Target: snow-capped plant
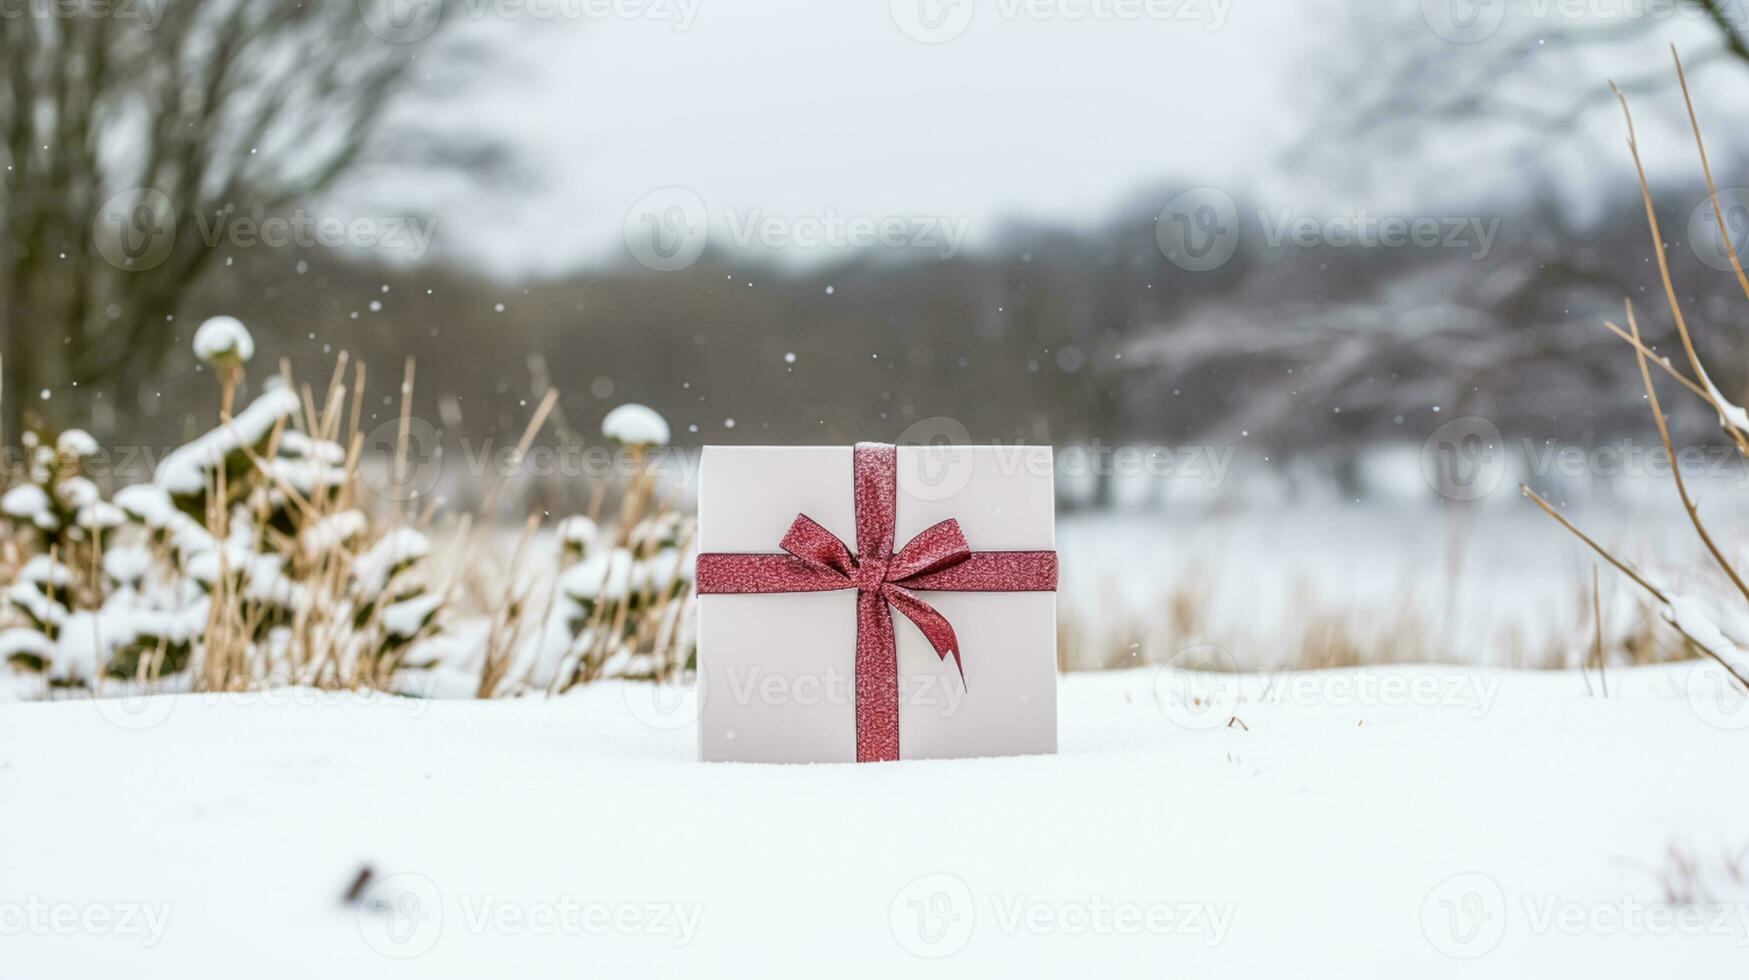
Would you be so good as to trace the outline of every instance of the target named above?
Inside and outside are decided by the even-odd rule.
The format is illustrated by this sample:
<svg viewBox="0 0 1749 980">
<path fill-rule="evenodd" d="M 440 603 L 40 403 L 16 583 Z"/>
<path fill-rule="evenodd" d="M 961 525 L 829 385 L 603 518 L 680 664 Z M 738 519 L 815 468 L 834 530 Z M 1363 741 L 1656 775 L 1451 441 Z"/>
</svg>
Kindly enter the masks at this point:
<svg viewBox="0 0 1749 980">
<path fill-rule="evenodd" d="M 558 691 L 603 677 L 668 678 L 692 666 L 693 605 L 691 583 L 694 522 L 655 500 L 652 473 L 640 467 L 626 488 L 616 520 L 600 523 L 595 516 L 576 515 L 559 522 L 559 572 L 531 579 L 526 590 L 511 590 L 507 604 L 527 611 L 515 628 L 489 632 L 482 670 L 483 689 L 500 694 L 520 689 Z"/>
<path fill-rule="evenodd" d="M 654 410 L 641 404 L 627 402 L 611 410 L 603 420 L 602 432 L 605 437 L 633 447 L 656 447 L 668 445 L 670 436 L 669 426 L 664 418 Z"/>
<path fill-rule="evenodd" d="M 232 316 L 213 316 L 203 322 L 196 332 L 193 341 L 194 353 L 199 360 L 216 370 L 243 366 L 253 358 L 254 350 L 253 338 L 242 322 Z"/>
<path fill-rule="evenodd" d="M 564 519 L 559 523 L 557 532 L 561 545 L 561 566 L 568 567 L 583 559 L 588 553 L 600 534 L 599 528 L 593 519 L 582 515 L 574 515 Z"/>
</svg>

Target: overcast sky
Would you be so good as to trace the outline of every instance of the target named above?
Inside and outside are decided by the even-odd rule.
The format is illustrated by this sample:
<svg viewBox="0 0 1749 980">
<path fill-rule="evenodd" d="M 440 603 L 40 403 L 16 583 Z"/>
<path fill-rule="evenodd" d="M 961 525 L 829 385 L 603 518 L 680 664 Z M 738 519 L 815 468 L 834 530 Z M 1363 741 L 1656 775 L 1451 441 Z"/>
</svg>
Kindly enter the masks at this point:
<svg viewBox="0 0 1749 980">
<path fill-rule="evenodd" d="M 603 0 L 451 0 L 468 27 L 505 39 L 489 85 L 440 95 L 443 117 L 496 134 L 510 146 L 529 179 L 488 191 L 447 184 L 416 202 L 440 214 L 439 248 L 449 255 L 514 275 L 555 273 L 602 261 L 626 261 L 625 224 L 655 204 L 703 204 L 713 244 L 731 243 L 755 221 L 898 216 L 938 220 L 973 249 L 1012 217 L 1082 225 L 1097 223 L 1140 191 L 1202 183 L 1312 203 L 1306 174 L 1282 153 L 1307 130 L 1306 107 L 1316 104 L 1319 59 L 1370 57 L 1360 38 L 1341 39 L 1337 14 L 1352 4 L 1245 0 L 619 0 L 633 16 L 598 16 Z M 804 260 L 829 250 L 788 242 L 775 253 Z M 1482 190 L 1512 176 L 1482 168 L 1471 174 Z M 1392 206 L 1385 190 L 1368 187 L 1362 197 L 1379 208 Z M 555 16 L 481 16 L 493 9 L 538 11 Z M 1599 74 L 1630 68 L 1602 59 Z"/>
<path fill-rule="evenodd" d="M 587 261 L 624 258 L 623 227 L 628 211 L 653 190 L 690 188 L 709 210 L 713 236 L 758 217 L 934 215 L 963 224 L 973 242 L 992 232 L 998 216 L 1027 215 L 1062 221 L 1096 222 L 1127 193 L 1177 174 L 1206 174 L 1211 181 L 1238 181 L 1293 120 L 1283 100 L 1289 31 L 1277 11 L 1223 0 L 1191 3 L 1172 18 L 1070 20 L 1005 14 L 998 0 L 949 8 L 936 30 L 910 23 L 917 35 L 949 39 L 927 44 L 902 31 L 899 22 L 935 0 L 734 0 L 629 0 L 649 13 L 633 19 L 556 17 L 515 33 L 498 80 L 489 90 L 446 94 L 447 110 L 502 136 L 534 179 L 505 193 L 449 188 L 438 205 L 447 249 L 506 271 L 556 271 Z M 528 0 L 575 12 L 587 0 Z"/>
</svg>

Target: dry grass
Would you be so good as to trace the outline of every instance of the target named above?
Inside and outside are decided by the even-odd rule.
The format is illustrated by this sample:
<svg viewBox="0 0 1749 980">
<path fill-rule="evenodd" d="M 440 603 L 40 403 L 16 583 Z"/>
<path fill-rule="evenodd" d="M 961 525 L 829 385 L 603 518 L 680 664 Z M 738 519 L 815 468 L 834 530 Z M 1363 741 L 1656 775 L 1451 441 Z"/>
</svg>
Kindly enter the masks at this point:
<svg viewBox="0 0 1749 980">
<path fill-rule="evenodd" d="M 1212 647 L 1226 653 L 1215 664 L 1234 670 L 1316 670 L 1419 663 L 1476 664 L 1478 650 L 1453 647 L 1443 617 L 1406 592 L 1378 607 L 1338 606 L 1321 597 L 1303 580 L 1265 638 L 1212 624 L 1206 614 L 1211 602 L 1210 587 L 1202 574 L 1189 574 L 1167 588 L 1147 611 L 1113 610 L 1094 617 L 1071 605 L 1061 607 L 1058 625 L 1059 668 L 1063 670 L 1100 670 L 1169 663 L 1186 652 Z M 1655 601 L 1637 597 L 1623 610 L 1606 607 L 1589 582 L 1575 585 L 1571 612 L 1565 617 L 1572 630 L 1529 640 L 1522 629 L 1511 624 L 1498 632 L 1488 650 L 1491 664 L 1522 669 L 1580 669 L 1604 687 L 1608 669 L 1691 659 L 1702 654 L 1665 625 Z"/>
<path fill-rule="evenodd" d="M 1749 457 L 1749 420 L 1739 408 L 1725 401 L 1703 367 L 1682 310 L 1668 264 L 1667 249 L 1657 218 L 1650 187 L 1642 164 L 1630 109 L 1624 95 L 1615 90 L 1627 123 L 1627 145 L 1634 162 L 1665 299 L 1694 377 L 1686 378 L 1667 359 L 1657 356 L 1644 344 L 1631 300 L 1624 303 L 1627 328 L 1607 323 L 1610 330 L 1627 341 L 1635 353 L 1650 410 L 1669 460 L 1676 458 L 1665 415 L 1660 404 L 1650 368 L 1653 363 L 1707 403 L 1717 416 L 1722 430 L 1743 456 Z M 1701 618 L 1698 606 L 1652 581 L 1644 572 L 1614 555 L 1566 519 L 1544 499 L 1525 486 L 1523 493 L 1567 530 L 1636 584 L 1661 607 L 1661 615 L 1689 646 L 1715 661 L 1742 686 L 1749 689 L 1749 670 L 1739 644 L 1747 638 L 1733 635 L 1740 613 L 1728 612 L 1732 629 L 1722 629 L 1709 618 Z M 1745 297 L 1749 301 L 1749 281 L 1738 259 L 1722 211 L 1699 124 L 1680 59 L 1673 46 L 1672 54 L 1713 210 L 1734 272 Z M 1678 466 L 1670 466 L 1674 486 L 1695 534 L 1735 594 L 1729 605 L 1749 603 L 1749 587 L 1703 523 Z"/>
</svg>

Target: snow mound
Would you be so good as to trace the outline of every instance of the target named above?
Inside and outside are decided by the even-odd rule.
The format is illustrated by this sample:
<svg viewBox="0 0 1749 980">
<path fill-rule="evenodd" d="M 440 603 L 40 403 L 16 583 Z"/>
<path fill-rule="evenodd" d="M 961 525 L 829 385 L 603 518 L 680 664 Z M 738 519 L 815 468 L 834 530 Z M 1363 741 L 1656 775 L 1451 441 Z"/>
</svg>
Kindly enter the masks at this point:
<svg viewBox="0 0 1749 980">
<path fill-rule="evenodd" d="M 604 436 L 628 445 L 657 446 L 666 445 L 670 437 L 669 426 L 663 417 L 653 409 L 638 403 L 628 403 L 619 406 L 608 413 L 602 424 L 602 432 Z"/>
<path fill-rule="evenodd" d="M 57 451 L 62 454 L 77 458 L 83 458 L 95 455 L 101 450 L 97 440 L 84 430 L 75 428 L 62 432 L 57 440 Z"/>
<path fill-rule="evenodd" d="M 627 596 L 632 586 L 634 563 L 631 553 L 626 548 L 616 548 L 586 558 L 561 574 L 559 582 L 561 590 L 565 595 L 582 600 L 603 599 L 614 602 Z"/>
<path fill-rule="evenodd" d="M 33 483 L 21 483 L 8 491 L 0 499 L 0 510 L 9 516 L 30 521 L 40 526 L 45 518 L 53 522 L 52 502 L 47 492 L 41 487 Z"/>
<path fill-rule="evenodd" d="M 386 534 L 362 554 L 355 559 L 352 566 L 352 572 L 360 592 L 367 596 L 375 596 L 384 588 L 395 570 L 408 563 L 427 557 L 431 551 L 430 541 L 424 534 L 411 528 L 397 527 Z"/>
<path fill-rule="evenodd" d="M 570 545 L 588 546 L 596 540 L 599 530 L 595 521 L 586 516 L 575 515 L 562 519 L 557 528 L 558 537 L 564 543 Z"/>
<path fill-rule="evenodd" d="M 247 363 L 255 352 L 252 336 L 242 322 L 231 316 L 216 316 L 206 320 L 196 331 L 193 342 L 194 354 L 204 363 L 211 365 L 226 362 Z"/>
</svg>

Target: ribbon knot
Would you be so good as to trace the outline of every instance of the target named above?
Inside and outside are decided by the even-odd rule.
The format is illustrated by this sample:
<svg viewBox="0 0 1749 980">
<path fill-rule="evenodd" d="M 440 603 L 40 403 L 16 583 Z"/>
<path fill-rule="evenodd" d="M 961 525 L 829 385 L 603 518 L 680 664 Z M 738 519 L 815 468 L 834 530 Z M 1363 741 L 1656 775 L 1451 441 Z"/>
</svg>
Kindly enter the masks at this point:
<svg viewBox="0 0 1749 980">
<path fill-rule="evenodd" d="M 853 469 L 858 551 L 854 555 L 842 540 L 805 514 L 798 515 L 778 545 L 787 555 L 702 553 L 696 559 L 696 588 L 699 595 L 809 592 L 854 589 L 858 594 L 858 622 L 855 671 L 858 762 L 898 759 L 898 680 L 896 643 L 889 609 L 898 611 L 917 626 L 942 661 L 951 655 L 964 685 L 965 674 L 957 637 L 949 621 L 914 591 L 1004 592 L 1056 590 L 1056 552 L 972 552 L 956 519 L 943 520 L 919 533 L 895 553 L 897 450 L 891 445 L 863 443 L 855 446 Z"/>
<path fill-rule="evenodd" d="M 902 586 L 928 573 L 938 573 L 971 559 L 972 553 L 956 520 L 948 519 L 921 532 L 891 559 L 878 553 L 853 556 L 846 545 L 834 534 L 805 514 L 797 516 L 779 546 L 818 573 L 837 580 L 836 588 L 855 588 L 861 595 L 877 597 L 913 621 L 943 660 L 951 655 L 964 684 L 964 672 L 956 636 L 950 623 L 935 609 Z"/>
<path fill-rule="evenodd" d="M 870 558 L 858 561 L 852 580 L 855 588 L 861 591 L 871 591 L 880 589 L 887 581 L 888 561 L 876 558 Z"/>
</svg>

